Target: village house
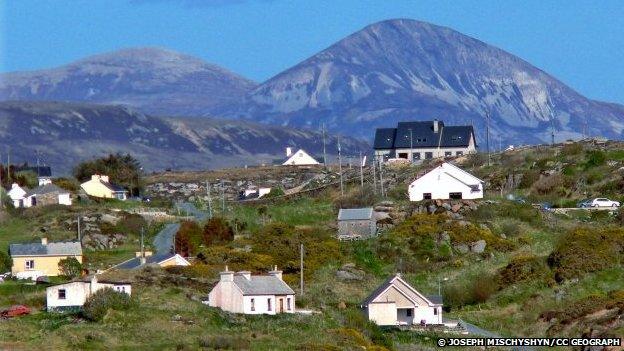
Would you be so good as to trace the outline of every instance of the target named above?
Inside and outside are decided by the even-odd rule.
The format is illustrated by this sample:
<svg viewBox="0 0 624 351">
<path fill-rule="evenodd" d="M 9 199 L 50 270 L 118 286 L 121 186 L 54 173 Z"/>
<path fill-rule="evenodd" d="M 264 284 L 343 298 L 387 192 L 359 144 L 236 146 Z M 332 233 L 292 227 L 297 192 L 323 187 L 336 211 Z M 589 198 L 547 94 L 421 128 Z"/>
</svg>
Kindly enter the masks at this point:
<svg viewBox="0 0 624 351">
<path fill-rule="evenodd" d="M 58 264 L 61 260 L 72 257 L 76 258 L 82 264 L 82 248 L 80 242 L 58 242 L 48 243 L 47 238 L 42 238 L 40 243 L 16 244 L 9 245 L 9 252 L 13 263 L 11 271 L 12 275 L 20 279 L 36 279 L 41 276 L 57 276 L 61 274 Z"/>
<path fill-rule="evenodd" d="M 270 193 L 272 188 L 268 187 L 261 187 L 251 186 L 243 191 L 239 194 L 239 198 L 240 200 L 244 200 L 255 199 L 260 198 Z"/>
<path fill-rule="evenodd" d="M 301 148 L 297 152 L 293 153 L 291 147 L 286 147 L 286 154 L 287 160 L 281 165 L 293 165 L 297 166 L 306 165 L 319 165 L 320 163 Z"/>
<path fill-rule="evenodd" d="M 412 287 L 402 279 L 401 274 L 397 274 L 387 280 L 365 299 L 362 305 L 368 319 L 381 326 L 439 325 L 443 324 L 442 311 L 443 304 L 441 296 L 437 295 L 431 296 L 425 296 Z"/>
<path fill-rule="evenodd" d="M 7 194 L 11 200 L 15 208 L 19 208 L 24 207 L 24 198 L 26 194 L 28 189 L 20 186 L 16 183 L 13 183 L 10 190 L 7 193 Z"/>
<path fill-rule="evenodd" d="M 89 181 L 85 182 L 81 184 L 81 188 L 85 191 L 87 195 L 94 197 L 103 198 L 112 198 L 120 200 L 126 200 L 127 198 L 128 191 L 122 187 L 118 185 L 114 184 L 109 181 L 109 177 L 105 175 L 94 174 Z"/>
<path fill-rule="evenodd" d="M 267 276 L 261 275 L 256 275 L 252 276 L 250 272 L 246 271 L 237 272 L 229 271 L 227 265 L 224 271 L 220 273 L 220 279 L 216 286 L 210 291 L 209 296 L 208 305 L 212 307 L 216 307 L 228 312 L 248 314 L 264 314 L 293 313 L 295 309 L 295 293 L 282 279 L 282 271 L 278 271 L 276 266 Z"/>
<path fill-rule="evenodd" d="M 408 190 L 410 201 L 418 201 L 432 199 L 448 200 L 449 199 L 479 199 L 483 198 L 484 190 L 484 181 L 465 171 L 460 168 L 449 163 L 443 163 L 412 182 L 409 186 Z"/>
<path fill-rule="evenodd" d="M 124 269 L 128 270 L 141 268 L 149 265 L 153 265 L 161 267 L 180 266 L 189 266 L 190 262 L 180 255 L 171 253 L 161 254 L 153 254 L 149 251 L 145 251 L 142 255 L 141 252 L 136 252 L 134 258 L 127 260 L 113 267 L 115 269 Z"/>
<path fill-rule="evenodd" d="M 38 206 L 55 205 L 57 204 L 69 206 L 73 205 L 70 192 L 57 186 L 58 185 L 53 184 L 50 178 L 39 177 L 39 186 L 27 191 L 20 203 L 21 207 L 30 208 L 28 207 Z"/>
<path fill-rule="evenodd" d="M 102 280 L 98 280 L 95 274 L 93 277 L 81 280 L 51 286 L 46 289 L 46 308 L 48 312 L 58 311 L 75 310 L 80 309 L 91 295 L 102 289 L 109 288 L 115 291 L 131 295 L 132 286 L 130 282 Z"/>
<path fill-rule="evenodd" d="M 376 219 L 374 215 L 373 208 L 367 208 L 341 209 L 340 208 L 338 216 L 338 240 L 355 240 L 365 238 L 369 238 L 376 235 L 377 229 Z"/>
<path fill-rule="evenodd" d="M 375 158 L 380 162 L 385 162 L 391 159 L 401 159 L 413 162 L 428 159 L 465 155 L 476 152 L 476 142 L 473 126 L 445 126 L 441 120 L 427 121 L 399 122 L 396 128 L 377 128 L 375 135 L 374 144 Z"/>
</svg>

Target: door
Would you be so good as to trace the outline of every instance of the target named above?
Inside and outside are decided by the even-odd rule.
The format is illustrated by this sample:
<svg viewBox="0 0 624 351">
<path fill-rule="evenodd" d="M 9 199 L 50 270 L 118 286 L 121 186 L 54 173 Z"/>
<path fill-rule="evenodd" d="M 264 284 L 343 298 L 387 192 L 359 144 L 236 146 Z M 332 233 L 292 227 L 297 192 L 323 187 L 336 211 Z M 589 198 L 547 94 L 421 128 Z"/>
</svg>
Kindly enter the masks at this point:
<svg viewBox="0 0 624 351">
<path fill-rule="evenodd" d="M 279 300 L 279 313 L 283 313 L 284 311 L 284 300 L 285 299 L 281 298 Z"/>
</svg>

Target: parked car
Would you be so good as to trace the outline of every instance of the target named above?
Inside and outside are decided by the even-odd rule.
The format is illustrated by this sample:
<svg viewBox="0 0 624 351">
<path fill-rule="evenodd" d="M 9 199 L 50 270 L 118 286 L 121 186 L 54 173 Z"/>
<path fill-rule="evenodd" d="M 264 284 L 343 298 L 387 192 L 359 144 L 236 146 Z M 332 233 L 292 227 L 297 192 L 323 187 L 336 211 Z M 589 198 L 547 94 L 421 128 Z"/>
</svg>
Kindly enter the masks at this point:
<svg viewBox="0 0 624 351">
<path fill-rule="evenodd" d="M 23 305 L 13 305 L 7 309 L 3 310 L 0 311 L 0 318 L 11 318 L 23 315 L 30 314 L 32 310 L 28 307 Z"/>
<path fill-rule="evenodd" d="M 578 202 L 577 205 L 578 208 L 587 208 L 591 207 L 591 204 L 592 200 L 590 199 L 585 199 L 583 200 Z"/>
<path fill-rule="evenodd" d="M 592 200 L 591 200 L 589 208 L 590 207 L 619 207 L 621 203 L 617 201 L 613 201 L 606 198 L 596 198 Z"/>
</svg>

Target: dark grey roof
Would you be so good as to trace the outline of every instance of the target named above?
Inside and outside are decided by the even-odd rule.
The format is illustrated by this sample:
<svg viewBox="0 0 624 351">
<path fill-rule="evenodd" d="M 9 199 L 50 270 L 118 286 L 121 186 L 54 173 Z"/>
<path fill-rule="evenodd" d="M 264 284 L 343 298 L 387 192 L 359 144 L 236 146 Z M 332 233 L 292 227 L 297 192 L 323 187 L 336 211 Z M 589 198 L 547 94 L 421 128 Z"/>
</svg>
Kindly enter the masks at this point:
<svg viewBox="0 0 624 351">
<path fill-rule="evenodd" d="M 428 148 L 437 147 L 439 143 L 441 147 L 463 147 L 468 146 L 470 137 L 474 135 L 474 131 L 472 126 L 445 126 L 442 121 L 438 121 L 439 125 L 439 129 L 436 134 L 433 127 L 434 121 L 415 121 L 413 122 L 399 122 L 396 128 L 380 128 L 376 130 L 374 145 L 374 149 L 384 149 L 407 148 L 422 148 L 426 147 Z"/>
<path fill-rule="evenodd" d="M 17 167 L 14 172 L 29 171 L 30 171 L 34 173 L 39 177 L 51 177 L 52 175 L 50 166 L 25 166 L 21 167 Z"/>
<path fill-rule="evenodd" d="M 369 208 L 342 209 L 339 210 L 338 219 L 339 221 L 354 220 L 367 220 L 373 218 L 373 209 L 369 207 Z"/>
<path fill-rule="evenodd" d="M 51 183 L 50 183 L 40 186 L 39 186 L 30 190 L 26 193 L 25 197 L 28 197 L 34 195 L 40 195 L 57 192 L 58 193 L 68 193 L 70 192 L 57 186 Z"/>
<path fill-rule="evenodd" d="M 100 181 L 102 182 L 101 183 L 112 191 L 115 192 L 127 192 L 127 190 L 121 186 L 113 183 Z"/>
<path fill-rule="evenodd" d="M 139 257 L 136 257 L 131 259 L 114 266 L 114 268 L 123 269 L 136 269 L 142 267 L 141 261 Z M 146 261 L 145 265 L 154 264 L 158 264 L 158 263 L 171 258 L 176 255 L 172 253 L 166 253 L 164 254 L 157 254 L 146 257 Z"/>
<path fill-rule="evenodd" d="M 82 255 L 81 242 L 53 242 L 46 245 L 40 243 L 18 244 L 10 244 L 9 251 L 12 256 L 44 256 L 48 255 L 52 256 L 73 255 Z"/>
<path fill-rule="evenodd" d="M 434 304 L 437 304 L 442 305 L 443 303 L 443 297 L 440 295 L 427 295 L 426 298 L 431 302 Z"/>
<path fill-rule="evenodd" d="M 279 278 L 272 276 L 252 276 L 249 280 L 243 276 L 235 273 L 234 278 L 234 282 L 244 295 L 292 295 L 296 293 L 284 282 Z"/>
</svg>

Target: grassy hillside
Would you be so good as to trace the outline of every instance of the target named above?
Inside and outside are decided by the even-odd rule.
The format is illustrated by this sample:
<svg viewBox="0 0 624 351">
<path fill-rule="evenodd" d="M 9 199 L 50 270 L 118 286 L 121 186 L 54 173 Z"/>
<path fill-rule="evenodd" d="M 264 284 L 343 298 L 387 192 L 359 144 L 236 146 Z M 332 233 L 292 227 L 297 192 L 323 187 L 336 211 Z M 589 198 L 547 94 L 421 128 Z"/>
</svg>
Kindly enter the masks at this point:
<svg viewBox="0 0 624 351">
<path fill-rule="evenodd" d="M 487 181 L 487 198 L 461 213 L 439 210 L 434 214 L 422 213 L 419 204 L 410 204 L 405 197 L 407 183 L 432 165 L 386 168 L 388 198 L 382 199 L 370 185 L 365 190 L 350 185 L 342 197 L 337 189 L 330 189 L 305 197 L 266 205 L 230 204 L 223 216 L 237 229 L 234 239 L 197 248 L 198 261 L 188 268 L 150 269 L 135 273 L 113 272 L 106 274 L 133 279 L 135 304 L 127 311 L 111 310 L 102 322 L 89 322 L 78 316 L 60 316 L 41 312 L 25 317 L 0 322 L 0 348 L 104 349 L 151 349 L 356 350 L 435 348 L 435 332 L 420 333 L 382 329 L 366 322 L 358 307 L 364 297 L 392 273 L 402 272 L 406 280 L 425 294 L 436 294 L 440 288 L 445 300 L 446 318 L 460 319 L 499 334 L 509 336 L 624 336 L 624 267 L 624 232 L 621 212 L 579 210 L 564 215 L 538 210 L 531 203 L 549 202 L 560 207 L 569 207 L 582 198 L 604 196 L 620 201 L 624 196 L 621 168 L 624 158 L 622 144 L 578 144 L 531 148 L 493 155 L 490 166 L 482 155 L 467 157 L 462 165 Z M 313 315 L 249 316 L 231 315 L 202 305 L 199 300 L 208 293 L 226 263 L 231 269 L 264 272 L 275 264 L 284 270 L 284 278 L 298 292 L 299 246 L 305 244 L 305 295 L 297 295 L 297 307 L 317 311 Z M 393 202 L 394 225 L 387 227 L 378 238 L 357 242 L 338 242 L 335 238 L 337 208 L 349 205 L 371 205 L 384 200 Z M 14 213 L 0 227 L 0 242 L 4 251 L 7 242 L 26 241 L 41 235 L 37 227 L 61 215 L 60 210 Z M 10 282 L 0 284 L 0 307 L 20 302 L 42 308 L 45 301 L 43 288 Z M 129 243 L 112 250 L 89 252 L 86 257 L 99 265 L 109 264 L 132 251 L 136 234 L 129 234 Z M 482 240 L 487 244 L 482 252 L 466 252 L 461 248 Z M 347 269 L 355 275 L 353 279 L 341 279 L 336 272 Z M 50 229 L 49 236 L 61 238 L 73 233 Z M 509 200 L 509 194 L 527 199 L 523 201 Z"/>
</svg>

